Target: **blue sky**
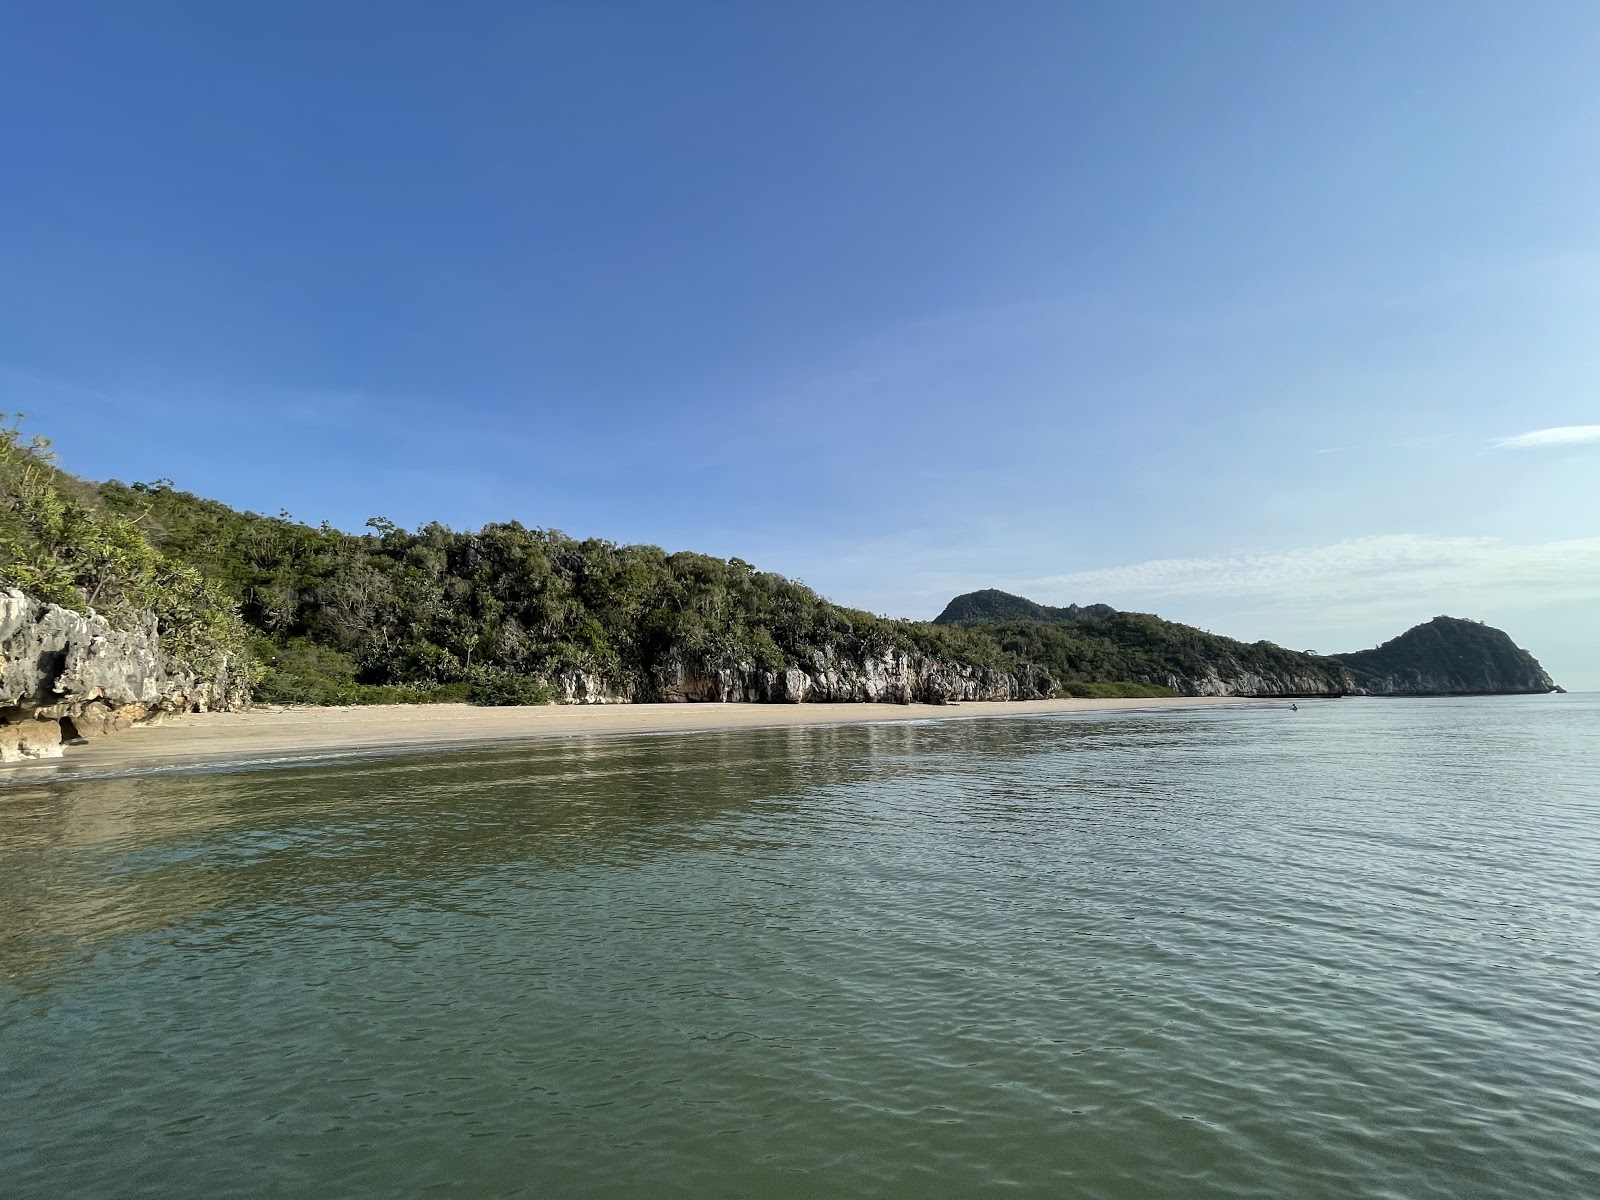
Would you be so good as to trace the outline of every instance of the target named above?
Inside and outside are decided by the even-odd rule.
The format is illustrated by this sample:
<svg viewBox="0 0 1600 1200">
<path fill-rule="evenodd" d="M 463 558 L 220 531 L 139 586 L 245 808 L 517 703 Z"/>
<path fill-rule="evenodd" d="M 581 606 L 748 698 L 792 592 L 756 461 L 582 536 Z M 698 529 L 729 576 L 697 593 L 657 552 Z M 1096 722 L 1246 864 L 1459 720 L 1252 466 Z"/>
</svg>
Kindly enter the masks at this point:
<svg viewBox="0 0 1600 1200">
<path fill-rule="evenodd" d="M 1593 3 L 1226 4 L 79 4 L 56 1 L 0 9 L 0 409 L 25 411 L 81 475 L 174 481 L 231 504 L 359 529 L 368 516 L 471 527 L 496 518 L 749 559 L 861 608 L 928 618 L 956 591 L 999 585 L 1052 603 L 1101 601 L 1322 652 L 1364 646 L 1443 611 L 1503 625 L 1569 687 L 1600 688 L 1600 11 Z"/>
</svg>

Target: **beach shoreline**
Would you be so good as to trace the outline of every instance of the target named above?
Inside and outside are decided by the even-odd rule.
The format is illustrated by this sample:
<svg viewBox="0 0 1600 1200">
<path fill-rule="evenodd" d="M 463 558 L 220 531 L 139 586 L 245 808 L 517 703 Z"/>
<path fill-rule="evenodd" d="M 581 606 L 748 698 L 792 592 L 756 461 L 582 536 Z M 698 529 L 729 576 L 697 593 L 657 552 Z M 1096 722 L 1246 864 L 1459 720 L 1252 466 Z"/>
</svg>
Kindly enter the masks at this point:
<svg viewBox="0 0 1600 1200">
<path fill-rule="evenodd" d="M 669 704 L 569 705 L 489 708 L 460 704 L 258 708 L 237 712 L 186 714 L 67 748 L 64 757 L 9 763 L 0 768 L 0 783 L 164 768 L 213 767 L 384 752 L 421 751 L 576 737 L 616 737 L 936 720 L 996 719 L 1046 714 L 1168 709 L 1270 701 L 1243 697 L 1179 697 L 1147 699 L 1063 699 L 935 705 L 854 703 L 782 704 Z"/>
</svg>

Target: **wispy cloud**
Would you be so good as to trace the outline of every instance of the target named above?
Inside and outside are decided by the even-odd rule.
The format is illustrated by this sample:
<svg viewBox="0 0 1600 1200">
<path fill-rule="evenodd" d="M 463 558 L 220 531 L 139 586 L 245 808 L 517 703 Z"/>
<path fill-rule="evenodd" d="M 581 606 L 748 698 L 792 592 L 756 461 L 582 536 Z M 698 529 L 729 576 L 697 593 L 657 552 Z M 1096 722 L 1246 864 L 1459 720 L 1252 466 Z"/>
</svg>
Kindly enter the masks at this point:
<svg viewBox="0 0 1600 1200">
<path fill-rule="evenodd" d="M 1600 443 L 1600 425 L 1572 425 L 1536 430 L 1500 440 L 1495 444 L 1499 448 L 1520 449 L 1553 447 L 1589 443 Z"/>
<path fill-rule="evenodd" d="M 1489 537 L 1438 537 L 1398 534 L 1351 539 L 1317 547 L 1210 558 L 1162 559 L 1035 580 L 1030 594 L 1047 601 L 1092 600 L 1138 604 L 1155 597 L 1226 598 L 1237 601 L 1267 601 L 1304 607 L 1368 606 L 1403 601 L 1425 605 L 1516 594 L 1523 598 L 1600 597 L 1600 537 L 1524 543 Z"/>
</svg>

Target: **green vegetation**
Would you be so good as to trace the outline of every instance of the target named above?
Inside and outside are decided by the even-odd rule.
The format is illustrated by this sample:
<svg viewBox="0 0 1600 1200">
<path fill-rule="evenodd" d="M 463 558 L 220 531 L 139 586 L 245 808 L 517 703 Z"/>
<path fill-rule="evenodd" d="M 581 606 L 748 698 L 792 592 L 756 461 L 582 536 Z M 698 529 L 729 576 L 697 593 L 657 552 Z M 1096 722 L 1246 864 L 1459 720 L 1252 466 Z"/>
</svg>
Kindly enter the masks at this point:
<svg viewBox="0 0 1600 1200">
<path fill-rule="evenodd" d="M 1171 688 L 1176 680 L 1202 680 L 1213 674 L 1228 680 L 1247 675 L 1301 681 L 1286 691 L 1343 691 L 1344 685 L 1339 663 L 1318 656 L 1287 650 L 1268 642 L 1244 643 L 1146 614 L 1115 612 L 1105 617 L 1085 616 L 1069 622 L 1005 621 L 972 627 L 994 641 L 1007 655 L 1038 664 L 1064 685 L 1121 681 Z"/>
<path fill-rule="evenodd" d="M 255 669 L 247 630 L 225 589 L 183 558 L 164 554 L 150 544 L 140 528 L 144 514 L 137 511 L 108 511 L 77 481 L 60 470 L 46 438 L 23 439 L 19 419 L 9 422 L 0 413 L 0 587 L 17 587 L 43 600 L 80 611 L 93 607 L 113 620 L 132 621 L 153 614 L 169 661 L 174 668 L 209 676 L 226 667 L 248 679 Z"/>
<path fill-rule="evenodd" d="M 1332 656 L 1347 668 L 1359 686 L 1376 691 L 1437 693 L 1444 692 L 1465 693 L 1507 691 L 1542 692 L 1556 687 L 1531 654 L 1515 644 L 1506 633 L 1476 621 L 1440 616 L 1372 649 Z"/>
<path fill-rule="evenodd" d="M 1098 699 L 1161 698 L 1175 697 L 1179 694 L 1171 688 L 1155 685 L 1124 682 L 1101 682 L 1097 683 L 1069 682 L 1061 685 L 1058 694 L 1063 697 Z"/>
<path fill-rule="evenodd" d="M 473 698 L 469 683 L 427 686 L 367 684 L 356 681 L 355 669 L 348 657 L 329 647 L 318 644 L 306 638 L 296 638 L 281 646 L 266 638 L 256 638 L 253 648 L 263 669 L 254 689 L 254 699 L 266 703 L 328 705 L 374 705 L 378 704 L 463 702 Z"/>
<path fill-rule="evenodd" d="M 995 589 L 985 589 L 954 597 L 934 620 L 937 625 L 979 625 L 1002 621 L 1028 621 L 1051 622 L 1074 621 L 1089 617 L 1107 617 L 1116 611 L 1103 603 L 1080 606 L 1075 604 L 1064 607 L 1046 606 L 1023 597 Z"/>
<path fill-rule="evenodd" d="M 192 565 L 233 601 L 252 632 L 263 673 L 256 695 L 265 701 L 346 704 L 453 699 L 489 704 L 549 702 L 555 678 L 581 674 L 619 692 L 649 699 L 665 669 L 679 660 L 702 672 L 724 668 L 778 672 L 827 655 L 846 665 L 893 650 L 918 653 L 947 664 L 1016 670 L 1019 662 L 979 632 L 885 618 L 831 604 L 802 584 L 734 560 L 568 536 L 511 522 L 462 533 L 434 523 L 411 533 L 377 517 L 364 536 L 241 511 L 174 489 L 169 481 L 128 485 L 115 481 L 92 487 L 93 501 L 109 520 L 137 521 L 145 539 L 166 556 Z"/>
<path fill-rule="evenodd" d="M 682 674 L 705 678 L 718 671 L 771 679 L 791 668 L 850 674 L 870 659 L 900 651 L 946 667 L 1048 675 L 1063 696 L 1166 696 L 1215 686 L 1272 692 L 1342 692 L 1350 685 L 1346 668 L 1374 686 L 1404 670 L 1426 691 L 1430 677 L 1461 679 L 1462 657 L 1539 669 L 1501 633 L 1469 622 L 1435 622 L 1373 651 L 1330 658 L 1263 643 L 1246 644 L 1151 616 L 1096 605 L 1053 608 L 992 589 L 955 598 L 935 623 L 898 621 L 832 604 L 802 584 L 731 559 L 585 539 L 507 521 L 464 533 L 433 523 L 412 532 L 375 517 L 364 535 L 246 512 L 175 489 L 170 482 L 90 484 L 61 472 L 43 439 L 24 441 L 15 422 L 0 431 L 0 583 L 76 609 L 92 606 L 115 620 L 155 619 L 173 664 L 204 673 L 226 660 L 269 703 L 338 704 L 457 701 L 496 705 L 548 703 L 569 686 L 650 700 Z"/>
</svg>

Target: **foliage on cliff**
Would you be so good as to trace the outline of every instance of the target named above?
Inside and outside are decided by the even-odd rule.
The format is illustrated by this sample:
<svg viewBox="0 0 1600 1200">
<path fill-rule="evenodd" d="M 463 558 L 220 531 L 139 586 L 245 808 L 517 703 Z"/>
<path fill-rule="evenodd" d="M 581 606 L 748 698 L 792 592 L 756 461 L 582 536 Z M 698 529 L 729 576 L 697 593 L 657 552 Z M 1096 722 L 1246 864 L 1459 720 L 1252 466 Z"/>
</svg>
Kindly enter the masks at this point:
<svg viewBox="0 0 1600 1200">
<path fill-rule="evenodd" d="M 25 440 L 18 420 L 7 423 L 0 413 L 0 586 L 16 587 L 44 601 L 81 611 L 92 607 L 117 623 L 154 614 L 164 654 L 174 668 L 209 676 L 225 665 L 248 678 L 254 667 L 247 629 L 224 589 L 191 564 L 159 552 L 144 536 L 138 515 L 108 511 L 84 493 L 80 483 L 59 470 L 48 440 L 37 436 Z"/>
<path fill-rule="evenodd" d="M 984 589 L 963 594 L 952 599 L 934 620 L 935 625 L 979 625 L 1005 621 L 1065 622 L 1081 620 L 1090 617 L 1109 617 L 1116 611 L 1106 604 L 1072 605 L 1061 607 L 1047 606 L 1023 597 L 996 589 Z"/>
<path fill-rule="evenodd" d="M 1341 692 L 1347 687 L 1339 665 L 1321 657 L 1285 649 L 1268 642 L 1245 643 L 1146 614 L 1114 611 L 1108 616 L 1082 616 L 1070 621 L 1000 621 L 973 627 L 973 631 L 991 639 L 1007 654 L 1039 665 L 1065 684 L 1125 681 L 1171 687 L 1174 680 L 1197 681 L 1214 675 L 1226 680 L 1250 676 L 1303 681 L 1283 690 Z"/>
<path fill-rule="evenodd" d="M 235 510 L 161 484 L 111 483 L 98 487 L 99 500 L 110 514 L 140 514 L 146 534 L 166 553 L 196 565 L 237 599 L 246 622 L 260 633 L 269 671 L 259 690 L 263 698 L 360 701 L 362 687 L 411 687 L 435 699 L 440 688 L 466 684 L 482 699 L 534 693 L 526 682 L 572 673 L 594 676 L 642 697 L 652 695 L 653 672 L 675 655 L 709 668 L 748 665 L 779 672 L 826 650 L 850 662 L 895 648 L 962 665 L 1014 669 L 1017 662 L 990 639 L 967 630 L 893 620 L 831 604 L 803 585 L 743 562 L 568 536 L 511 522 L 462 533 L 434 523 L 411 533 L 377 518 L 361 536 Z"/>
<path fill-rule="evenodd" d="M 1539 692 L 1553 690 L 1554 684 L 1529 652 L 1517 646 L 1505 632 L 1475 621 L 1439 616 L 1370 650 L 1330 656 L 1347 668 L 1359 686 L 1372 691 L 1395 693 Z"/>
</svg>

